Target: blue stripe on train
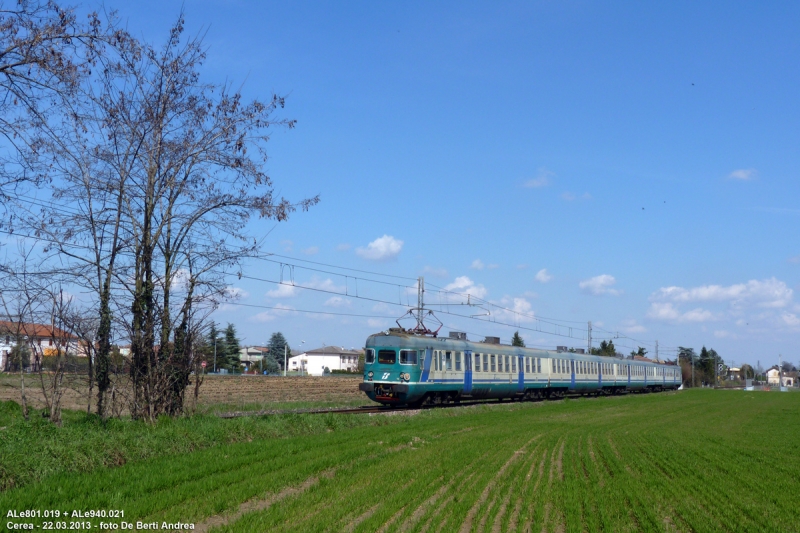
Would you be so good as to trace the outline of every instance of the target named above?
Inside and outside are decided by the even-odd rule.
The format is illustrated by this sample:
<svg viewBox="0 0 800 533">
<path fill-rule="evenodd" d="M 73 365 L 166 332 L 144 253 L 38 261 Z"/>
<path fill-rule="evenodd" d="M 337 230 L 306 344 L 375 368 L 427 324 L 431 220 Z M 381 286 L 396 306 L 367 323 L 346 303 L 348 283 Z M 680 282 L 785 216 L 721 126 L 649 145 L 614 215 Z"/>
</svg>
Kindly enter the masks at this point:
<svg viewBox="0 0 800 533">
<path fill-rule="evenodd" d="M 472 351 L 467 349 L 464 353 L 465 357 L 465 365 L 464 388 L 464 392 L 469 394 L 472 390 L 473 375 L 472 370 Z"/>
<path fill-rule="evenodd" d="M 432 348 L 427 348 L 425 354 L 423 366 L 423 370 L 420 379 L 421 382 L 427 382 L 429 378 L 430 371 L 432 359 Z"/>
</svg>

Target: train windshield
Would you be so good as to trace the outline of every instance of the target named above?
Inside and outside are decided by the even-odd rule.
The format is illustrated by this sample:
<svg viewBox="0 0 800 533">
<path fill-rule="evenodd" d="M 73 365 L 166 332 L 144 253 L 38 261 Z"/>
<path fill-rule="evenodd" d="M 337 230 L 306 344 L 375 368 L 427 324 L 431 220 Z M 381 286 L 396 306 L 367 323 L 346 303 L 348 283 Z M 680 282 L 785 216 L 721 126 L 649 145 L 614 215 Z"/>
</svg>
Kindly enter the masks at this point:
<svg viewBox="0 0 800 533">
<path fill-rule="evenodd" d="M 375 357 L 375 353 L 373 349 L 366 349 L 365 354 L 365 364 L 370 364 L 374 363 Z"/>
<path fill-rule="evenodd" d="M 396 361 L 396 352 L 393 350 L 379 350 L 378 355 L 378 364 L 394 364 Z"/>
</svg>

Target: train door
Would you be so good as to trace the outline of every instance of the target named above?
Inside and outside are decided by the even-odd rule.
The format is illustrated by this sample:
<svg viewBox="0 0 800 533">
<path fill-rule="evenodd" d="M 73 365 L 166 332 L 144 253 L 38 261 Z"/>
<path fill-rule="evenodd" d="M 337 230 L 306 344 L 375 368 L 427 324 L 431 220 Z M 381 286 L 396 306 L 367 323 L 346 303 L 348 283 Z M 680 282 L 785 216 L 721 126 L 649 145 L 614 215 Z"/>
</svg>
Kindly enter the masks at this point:
<svg viewBox="0 0 800 533">
<path fill-rule="evenodd" d="M 629 365 L 625 365 L 627 369 L 627 386 L 630 387 L 631 385 L 631 365 L 627 364 Z"/>
<path fill-rule="evenodd" d="M 524 364 L 525 364 L 524 356 L 518 354 L 517 359 L 518 381 L 518 392 L 524 392 L 525 386 Z"/>
<path fill-rule="evenodd" d="M 472 368 L 473 364 L 472 358 L 472 354 L 471 350 L 466 350 L 464 353 L 464 393 L 469 395 L 472 391 L 472 386 L 473 372 Z"/>
<path fill-rule="evenodd" d="M 603 371 L 602 371 L 604 363 L 595 363 L 597 366 L 598 380 L 598 384 L 601 389 L 602 387 L 602 383 Z"/>
<path fill-rule="evenodd" d="M 570 379 L 570 386 L 569 388 L 574 390 L 575 388 L 576 376 L 575 377 L 576 367 L 576 363 L 574 360 L 570 360 L 569 363 L 569 368 L 571 376 Z"/>
<path fill-rule="evenodd" d="M 433 352 L 432 348 L 426 348 L 425 355 L 423 360 L 422 373 L 420 379 L 420 381 L 424 383 L 430 381 L 431 367 L 432 366 Z"/>
</svg>

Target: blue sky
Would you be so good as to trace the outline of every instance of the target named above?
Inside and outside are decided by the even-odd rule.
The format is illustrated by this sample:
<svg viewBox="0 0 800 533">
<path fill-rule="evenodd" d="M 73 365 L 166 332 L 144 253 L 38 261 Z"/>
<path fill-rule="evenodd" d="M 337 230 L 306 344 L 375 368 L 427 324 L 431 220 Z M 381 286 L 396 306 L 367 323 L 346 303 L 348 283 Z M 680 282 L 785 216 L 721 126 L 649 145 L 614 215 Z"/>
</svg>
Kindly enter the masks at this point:
<svg viewBox="0 0 800 533">
<path fill-rule="evenodd" d="M 235 322 L 246 344 L 264 343 L 273 331 L 283 331 L 294 348 L 326 345 L 361 347 L 369 333 L 389 327 L 405 308 L 362 298 L 402 303 L 414 300 L 397 287 L 366 282 L 366 278 L 411 285 L 418 275 L 439 287 L 472 294 L 522 315 L 494 308 L 483 318 L 534 329 L 550 329 L 530 316 L 547 317 L 572 328 L 575 338 L 585 334 L 586 321 L 596 323 L 595 340 L 612 337 L 625 351 L 658 339 L 664 355 L 677 345 L 714 347 L 728 362 L 776 363 L 779 353 L 798 364 L 794 347 L 800 339 L 800 245 L 798 241 L 800 152 L 798 148 L 800 39 L 797 33 L 800 9 L 797 3 L 485 2 L 185 2 L 188 33 L 204 32 L 209 54 L 204 73 L 207 81 L 240 84 L 248 98 L 287 95 L 284 117 L 298 119 L 296 130 L 273 132 L 268 169 L 280 193 L 294 199 L 320 194 L 320 205 L 283 223 L 255 222 L 251 231 L 285 262 L 283 277 L 299 285 L 352 294 L 357 283 L 360 299 L 245 279 L 230 281 L 242 296 L 239 303 L 280 309 L 225 305 L 213 316 L 220 322 Z M 130 30 L 151 42 L 162 42 L 183 2 L 162 0 L 158 2 L 105 2 L 118 10 Z M 516 328 L 441 314 L 445 327 L 509 340 Z M 586 341 L 519 329 L 530 346 L 585 345 Z M 281 280 L 281 266 L 275 263 L 252 262 L 246 272 L 255 277 Z M 366 274 L 313 265 L 302 260 L 373 272 Z M 484 314 L 480 309 L 453 305 L 451 313 Z M 369 316 L 321 315 L 295 311 L 300 309 Z M 442 301 L 443 294 L 430 291 L 428 301 Z"/>
</svg>

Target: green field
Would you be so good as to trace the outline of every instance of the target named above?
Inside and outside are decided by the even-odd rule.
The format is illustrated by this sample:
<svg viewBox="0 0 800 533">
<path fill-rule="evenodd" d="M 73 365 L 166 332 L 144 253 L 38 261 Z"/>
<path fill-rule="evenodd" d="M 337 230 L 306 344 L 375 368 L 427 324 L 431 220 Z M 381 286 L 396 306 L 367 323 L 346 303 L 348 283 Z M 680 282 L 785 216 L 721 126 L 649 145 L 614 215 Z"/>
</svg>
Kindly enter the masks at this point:
<svg viewBox="0 0 800 533">
<path fill-rule="evenodd" d="M 706 390 L 556 402 L 495 405 L 424 412 L 413 416 L 391 416 L 378 423 L 335 422 L 346 415 L 325 415 L 327 429 L 279 438 L 268 437 L 131 462 L 117 468 L 98 467 L 83 473 L 60 473 L 0 494 L 0 513 L 12 509 L 123 509 L 126 522 L 192 522 L 198 530 L 235 531 L 798 531 L 797 496 L 800 492 L 800 394 Z M 314 414 L 287 418 L 295 424 L 320 424 L 308 420 Z"/>
</svg>

